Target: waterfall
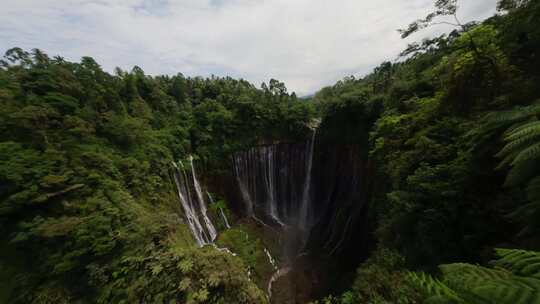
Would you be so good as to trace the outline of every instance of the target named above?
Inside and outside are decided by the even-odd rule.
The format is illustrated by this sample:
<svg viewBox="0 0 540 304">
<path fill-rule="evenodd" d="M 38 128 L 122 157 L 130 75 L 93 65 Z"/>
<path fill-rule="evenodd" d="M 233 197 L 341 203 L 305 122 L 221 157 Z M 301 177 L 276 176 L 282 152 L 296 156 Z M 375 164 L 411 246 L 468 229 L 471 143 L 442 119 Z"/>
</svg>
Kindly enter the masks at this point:
<svg viewBox="0 0 540 304">
<path fill-rule="evenodd" d="M 310 145 L 309 152 L 307 157 L 306 176 L 302 198 L 302 202 L 300 214 L 300 228 L 304 231 L 308 231 L 309 217 L 309 209 L 308 211 L 309 206 L 310 194 L 311 181 L 312 173 L 311 175 L 313 160 L 313 153 L 316 134 L 316 129 L 314 129 L 311 140 Z"/>
<path fill-rule="evenodd" d="M 243 162 L 242 158 L 238 156 L 233 156 L 234 164 L 235 174 L 243 200 L 246 206 L 246 212 L 248 216 L 253 216 L 254 212 L 253 207 L 253 202 L 250 195 L 245 183 L 241 180 L 241 176 L 245 176 L 244 168 L 247 167 Z"/>
<path fill-rule="evenodd" d="M 269 225 L 295 227 L 305 232 L 309 230 L 312 214 L 310 201 L 311 179 L 316 131 L 314 131 L 310 139 L 304 143 L 281 143 L 254 147 L 249 150 L 235 153 L 232 158 L 232 163 L 239 191 L 244 202 L 246 215 L 257 219 Z"/>
<path fill-rule="evenodd" d="M 215 239 L 218 233 L 207 214 L 207 208 L 202 193 L 201 187 L 197 179 L 192 157 L 190 157 L 191 173 L 191 179 L 188 178 L 188 175 L 182 162 L 178 162 L 179 166 L 173 162 L 173 179 L 175 183 L 179 199 L 190 230 L 196 241 L 199 246 L 212 243 Z M 195 199 L 199 203 L 196 207 L 194 203 Z M 204 225 L 200 222 L 202 217 Z M 191 195 L 195 192 L 195 196 Z M 191 191 L 193 188 L 195 191 Z"/>
<path fill-rule="evenodd" d="M 191 167 L 193 182 L 196 192 L 201 214 L 205 223 L 207 229 L 210 235 L 210 242 L 214 241 L 217 235 L 216 230 L 211 221 L 208 217 L 206 204 L 204 198 L 202 194 L 202 190 L 196 176 L 195 169 L 193 162 L 193 158 L 190 154 L 189 158 Z"/>
<path fill-rule="evenodd" d="M 188 199 L 187 200 L 187 204 L 193 216 L 196 220 L 195 222 L 198 233 L 201 238 L 202 238 L 203 242 L 200 246 L 203 244 L 209 243 L 209 239 L 207 233 L 203 228 L 201 224 L 195 208 L 193 202 L 193 200 L 190 189 L 190 182 L 187 175 L 184 164 L 180 160 L 179 162 L 181 167 L 182 179 L 183 182 L 181 184 L 185 192 L 184 198 Z"/>
<path fill-rule="evenodd" d="M 266 190 L 268 194 L 267 203 L 267 208 L 271 218 L 275 221 L 282 226 L 286 225 L 280 220 L 278 213 L 277 204 L 275 197 L 276 196 L 275 177 L 274 157 L 275 155 L 273 146 L 267 146 L 262 148 L 261 150 L 264 156 L 262 157 L 266 160 L 263 164 L 265 181 L 266 186 Z"/>
<path fill-rule="evenodd" d="M 184 170 L 183 165 L 181 169 L 173 162 L 174 171 L 173 176 L 177 190 L 177 193 L 190 229 L 198 245 L 202 246 L 208 242 L 204 232 L 203 228 L 195 211 L 191 202 L 191 198 L 189 192 L 188 193 L 187 180 L 184 174 Z"/>
<path fill-rule="evenodd" d="M 231 227 L 223 210 L 220 205 L 218 207 L 220 211 L 221 216 L 227 229 L 230 229 Z M 213 199 L 209 192 L 207 192 L 207 195 L 211 204 L 215 204 Z"/>
</svg>

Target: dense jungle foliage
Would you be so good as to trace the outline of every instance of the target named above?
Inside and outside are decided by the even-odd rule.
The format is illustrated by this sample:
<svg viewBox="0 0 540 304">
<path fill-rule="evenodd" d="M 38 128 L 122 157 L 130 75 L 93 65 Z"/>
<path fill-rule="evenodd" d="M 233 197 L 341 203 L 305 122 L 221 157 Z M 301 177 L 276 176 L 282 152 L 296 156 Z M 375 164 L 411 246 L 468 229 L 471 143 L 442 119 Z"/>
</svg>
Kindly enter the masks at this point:
<svg viewBox="0 0 540 304">
<path fill-rule="evenodd" d="M 448 34 L 410 45 L 395 63 L 385 62 L 363 79 L 347 78 L 330 87 L 322 89 L 314 98 L 324 114 L 345 116 L 354 111 L 365 121 L 376 121 L 366 128 L 356 123 L 365 132 L 356 140 L 370 147 L 369 158 L 377 167 L 377 190 L 370 204 L 375 211 L 373 229 L 378 248 L 359 269 L 353 288 L 340 297 L 329 298 L 322 303 L 464 303 L 540 303 L 539 253 L 498 249 L 494 256 L 494 248 L 499 247 L 539 250 L 540 189 L 539 185 L 540 129 L 538 119 L 540 112 L 540 1 L 499 1 L 499 14 L 481 23 L 460 24 L 456 17 L 456 30 Z M 404 37 L 430 25 L 436 16 L 456 14 L 456 1 L 436 1 L 437 10 L 423 19 L 418 20 L 401 32 Z M 492 261 L 495 268 L 477 266 Z"/>
<path fill-rule="evenodd" d="M 0 71 L 0 224 L 2 232 L 0 303 L 133 303 L 137 302 L 154 303 L 177 301 L 181 303 L 265 303 L 265 295 L 248 279 L 245 265 L 240 259 L 210 248 L 197 249 L 188 229 L 181 221 L 181 209 L 168 173 L 171 162 L 192 154 L 199 158 L 198 163 L 219 171 L 227 161 L 226 157 L 231 151 L 255 144 L 258 138 L 301 136 L 314 111 L 312 105 L 298 100 L 294 94 L 288 94 L 283 83 L 273 80 L 258 89 L 246 81 L 227 78 L 187 78 L 182 75 L 150 77 L 137 67 L 130 72 L 117 70 L 115 75 L 104 72 L 92 58 L 86 57 L 79 63 L 66 62 L 62 57 L 50 58 L 39 50 L 28 52 L 15 48 L 6 52 Z"/>
<path fill-rule="evenodd" d="M 451 33 L 410 45 L 395 62 L 386 62 L 361 79 L 350 77 L 322 90 L 308 100 L 300 100 L 276 79 L 257 88 L 246 81 L 219 77 L 149 76 L 136 66 L 129 72 L 118 69 L 114 75 L 106 72 L 89 56 L 76 63 L 35 50 L 9 49 L 0 65 L 0 303 L 268 303 L 259 272 L 250 279 L 247 271 L 258 267 L 265 273 L 273 272 L 269 265 L 257 266 L 266 260 L 260 244 L 239 225 L 219 236 L 217 242 L 237 251 L 236 257 L 211 246 L 198 249 L 184 221 L 169 173 L 171 162 L 194 155 L 199 166 L 218 173 L 226 167 L 231 153 L 269 139 L 294 140 L 305 138 L 310 121 L 317 117 L 337 130 L 332 140 L 363 145 L 375 171 L 376 188 L 370 204 L 370 224 L 377 247 L 358 269 L 356 279 L 349 291 L 318 301 L 322 303 L 540 303 L 540 163 L 540 0 L 500 0 L 498 14 L 481 23 L 459 24 Z M 438 10 L 401 31 L 404 37 L 431 25 L 436 16 L 456 14 L 455 0 L 436 0 Z"/>
</svg>

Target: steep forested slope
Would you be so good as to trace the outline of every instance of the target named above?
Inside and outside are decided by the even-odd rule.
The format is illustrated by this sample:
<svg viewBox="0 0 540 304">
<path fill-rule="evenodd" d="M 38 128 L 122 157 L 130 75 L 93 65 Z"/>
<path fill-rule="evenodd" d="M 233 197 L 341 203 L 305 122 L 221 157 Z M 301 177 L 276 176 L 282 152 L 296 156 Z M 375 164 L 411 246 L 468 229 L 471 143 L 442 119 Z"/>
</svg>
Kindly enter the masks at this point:
<svg viewBox="0 0 540 304">
<path fill-rule="evenodd" d="M 106 74 L 92 58 L 86 57 L 79 63 L 66 62 L 62 57 L 50 58 L 39 50 L 29 53 L 15 47 L 6 53 L 0 71 L 0 221 L 2 232 L 2 300 L 12 303 L 141 302 L 155 303 L 164 301 L 229 303 L 233 302 L 260 303 L 265 301 L 263 294 L 248 279 L 245 267 L 240 259 L 211 249 L 198 250 L 182 218 L 182 214 L 169 174 L 171 162 L 195 154 L 200 164 L 217 171 L 224 166 L 231 151 L 254 144 L 260 139 L 283 135 L 290 138 L 303 132 L 303 125 L 313 113 L 309 105 L 288 94 L 283 84 L 273 80 L 260 91 L 246 81 L 227 78 L 186 78 L 182 75 L 150 77 L 136 66 L 130 73 L 118 70 L 116 75 Z"/>
<path fill-rule="evenodd" d="M 338 108 L 345 113 L 363 108 L 363 120 L 376 120 L 369 130 L 369 140 L 365 139 L 366 134 L 357 134 L 357 141 L 369 142 L 370 158 L 377 168 L 377 190 L 371 200 L 371 210 L 375 210 L 373 230 L 378 248 L 367 262 L 359 268 L 354 288 L 342 297 L 342 303 L 421 303 L 427 294 L 444 294 L 441 290 L 448 289 L 450 296 L 444 303 L 485 303 L 498 303 L 519 298 L 519 293 L 508 280 L 510 290 L 496 291 L 498 284 L 483 290 L 485 284 L 493 284 L 493 274 L 482 276 L 479 269 L 440 266 L 447 282 L 453 290 L 441 283 L 439 290 L 436 283 L 428 284 L 417 276 L 409 276 L 407 270 L 421 270 L 437 273 L 436 265 L 455 262 L 484 263 L 494 258 L 493 247 L 539 249 L 537 180 L 538 172 L 538 101 L 540 97 L 539 25 L 540 6 L 538 1 L 500 1 L 500 13 L 482 23 L 457 26 L 454 32 L 410 46 L 396 63 L 383 63 L 363 79 L 348 78 L 320 91 L 314 98 L 324 115 L 333 115 Z M 525 304 L 538 302 L 538 281 L 530 277 L 531 297 L 521 294 Z M 468 272 L 483 285 L 456 286 L 457 281 L 469 282 Z M 415 31 L 428 24 L 431 19 L 427 18 L 412 25 Z M 437 1 L 438 6 L 447 7 L 456 1 Z M 520 262 L 535 268 L 535 259 Z M 462 298 L 462 291 L 470 294 Z M 524 273 L 533 277 L 533 271 Z M 472 301 L 471 294 L 478 296 Z"/>
<path fill-rule="evenodd" d="M 244 80 L 174 76 L 148 76 L 140 68 L 108 74 L 89 56 L 76 63 L 35 50 L 10 49 L 0 63 L 0 303 L 268 303 L 266 285 L 278 263 L 270 256 L 285 238 L 294 250 L 286 269 L 290 276 L 275 283 L 274 302 L 292 303 L 331 291 L 334 295 L 319 301 L 326 303 L 538 303 L 540 298 L 539 179 L 540 139 L 540 1 L 501 0 L 498 14 L 482 23 L 460 24 L 449 34 L 410 45 L 395 62 L 386 62 L 361 79 L 349 77 L 305 100 L 299 100 L 276 79 L 258 89 Z M 216 202 L 208 210 L 215 223 L 223 211 L 230 219 L 231 229 L 221 222 L 216 244 L 231 249 L 235 255 L 210 245 L 199 248 L 189 229 L 171 170 L 173 162 L 191 160 L 191 155 L 207 188 L 216 192 Z M 436 0 L 439 10 L 403 30 L 404 36 L 428 26 L 439 15 L 454 15 L 456 0 Z M 252 193 L 265 199 L 247 206 L 261 209 L 248 214 L 236 185 L 240 166 Z M 306 197 L 313 206 L 313 231 L 296 231 L 295 218 Z M 280 189 L 290 204 L 267 198 Z M 292 269 L 297 259 L 302 268 Z M 280 218 L 286 211 L 294 216 Z"/>
</svg>

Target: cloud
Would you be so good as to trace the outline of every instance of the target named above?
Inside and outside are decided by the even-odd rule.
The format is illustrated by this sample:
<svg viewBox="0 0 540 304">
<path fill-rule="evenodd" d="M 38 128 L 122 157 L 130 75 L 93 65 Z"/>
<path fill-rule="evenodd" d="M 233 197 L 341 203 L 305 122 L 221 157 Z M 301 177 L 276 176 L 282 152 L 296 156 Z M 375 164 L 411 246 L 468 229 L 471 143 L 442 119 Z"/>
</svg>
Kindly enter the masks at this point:
<svg viewBox="0 0 540 304">
<path fill-rule="evenodd" d="M 396 29 L 406 26 L 409 22 L 423 16 L 433 8 L 433 0 L 331 0 L 87 0 L 19 0 L 3 3 L 0 12 L 0 52 L 17 45 L 26 49 L 39 48 L 52 55 L 61 55 L 73 61 L 83 56 L 93 56 L 106 70 L 111 71 L 118 66 L 126 70 L 137 64 L 149 74 L 160 74 L 211 75 L 241 77 L 257 84 L 275 78 L 285 82 L 290 90 L 303 94 L 311 93 L 350 74 L 363 75 L 382 61 L 393 59 L 410 41 L 400 39 Z M 494 14 L 496 0 L 463 1 L 459 13 L 462 21 L 480 20 Z M 413 35 L 410 39 L 417 40 L 427 35 L 449 30 L 446 26 Z"/>
</svg>

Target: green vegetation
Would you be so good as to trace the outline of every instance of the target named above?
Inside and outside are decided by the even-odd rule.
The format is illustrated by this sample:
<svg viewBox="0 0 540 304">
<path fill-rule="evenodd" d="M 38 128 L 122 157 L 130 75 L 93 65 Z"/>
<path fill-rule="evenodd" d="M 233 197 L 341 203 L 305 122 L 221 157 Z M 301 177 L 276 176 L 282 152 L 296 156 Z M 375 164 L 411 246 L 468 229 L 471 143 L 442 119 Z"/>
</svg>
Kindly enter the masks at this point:
<svg viewBox="0 0 540 304">
<path fill-rule="evenodd" d="M 502 246 L 540 251 L 538 232 L 539 204 L 538 187 L 539 133 L 538 128 L 540 88 L 539 29 L 540 3 L 536 1 L 510 1 L 499 2 L 499 14 L 482 23 L 460 24 L 456 17 L 456 30 L 449 34 L 410 45 L 403 53 L 400 62 L 381 64 L 372 74 L 360 79 L 348 78 L 320 91 L 314 98 L 325 115 L 334 120 L 336 109 L 343 113 L 361 111 L 360 122 L 342 120 L 344 128 L 353 123 L 359 129 L 365 129 L 352 140 L 370 147 L 369 157 L 376 165 L 377 191 L 370 204 L 377 214 L 372 215 L 372 226 L 379 249 L 360 267 L 353 287 L 341 297 L 329 297 L 325 303 L 527 303 L 539 303 L 539 281 L 535 273 L 538 253 L 498 249 L 495 268 L 478 267 L 493 258 L 492 248 Z M 439 16 L 456 15 L 456 1 L 435 1 L 438 10 L 401 31 L 404 37 L 434 23 Z"/>
<path fill-rule="evenodd" d="M 171 162 L 192 155 L 208 176 L 228 173 L 230 153 L 270 140 L 302 140 L 311 133 L 308 124 L 319 115 L 324 142 L 361 145 L 374 170 L 375 192 L 370 196 L 368 225 L 377 248 L 358 268 L 356 279 L 348 292 L 318 301 L 322 303 L 540 303 L 540 84 L 540 2 L 535 0 L 500 0 L 498 14 L 482 23 L 461 24 L 457 18 L 453 32 L 410 45 L 395 63 L 385 62 L 361 80 L 350 76 L 322 90 L 308 100 L 300 100 L 276 79 L 258 89 L 244 80 L 174 76 L 148 76 L 138 67 L 110 75 L 88 56 L 76 64 L 59 57 L 51 58 L 37 49 L 29 53 L 16 47 L 8 51 L 0 63 L 0 230 L 0 303 L 266 303 L 265 281 L 273 270 L 264 252 L 268 239 L 245 222 L 225 231 L 221 210 L 232 221 L 237 218 L 222 199 L 208 208 L 221 233 L 216 244 L 230 248 L 237 257 L 209 246 L 198 249 L 185 223 L 169 172 Z M 434 24 L 438 17 L 456 15 L 456 0 L 436 0 L 437 10 L 400 31 L 404 37 Z"/>
<path fill-rule="evenodd" d="M 225 231 L 221 234 L 216 242 L 218 246 L 227 248 L 239 256 L 244 261 L 248 268 L 252 279 L 261 290 L 266 290 L 268 280 L 272 275 L 275 270 L 271 264 L 264 250 L 265 246 L 262 242 L 262 236 L 259 235 L 256 230 L 248 224 L 242 224 L 237 227 Z"/>
<path fill-rule="evenodd" d="M 502 249 L 496 249 L 499 259 L 492 262 L 494 268 L 489 268 L 461 263 L 441 265 L 442 281 L 437 280 L 426 274 L 409 273 L 409 277 L 413 285 L 417 286 L 428 297 L 426 302 L 431 303 L 538 303 L 540 299 L 540 274 L 538 273 L 540 253 L 522 250 Z"/>
<path fill-rule="evenodd" d="M 170 162 L 195 154 L 200 165 L 218 172 L 227 167 L 230 152 L 254 144 L 261 138 L 292 138 L 303 135 L 314 112 L 312 106 L 287 93 L 283 83 L 273 80 L 261 90 L 245 81 L 226 78 L 186 78 L 182 75 L 150 77 L 137 67 L 130 72 L 117 70 L 116 75 L 107 74 L 92 58 L 86 57 L 79 63 L 69 62 L 60 57 L 50 58 L 39 50 L 28 52 L 15 48 L 8 51 L 1 62 L 0 79 L 0 224 L 3 244 L 9 244 L 2 252 L 2 299 L 10 295 L 10 303 L 102 303 L 178 301 L 192 303 L 262 303 L 266 301 L 247 278 L 246 266 L 238 259 L 211 248 L 195 249 L 191 236 L 183 223 L 181 209 L 169 175 Z"/>
</svg>

